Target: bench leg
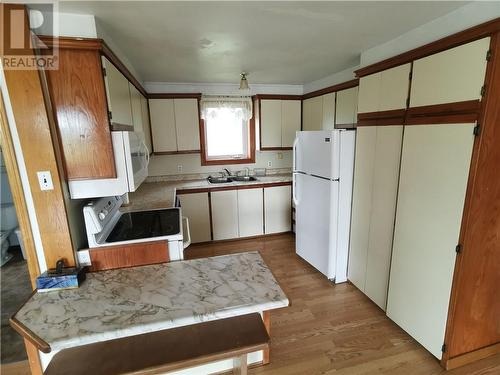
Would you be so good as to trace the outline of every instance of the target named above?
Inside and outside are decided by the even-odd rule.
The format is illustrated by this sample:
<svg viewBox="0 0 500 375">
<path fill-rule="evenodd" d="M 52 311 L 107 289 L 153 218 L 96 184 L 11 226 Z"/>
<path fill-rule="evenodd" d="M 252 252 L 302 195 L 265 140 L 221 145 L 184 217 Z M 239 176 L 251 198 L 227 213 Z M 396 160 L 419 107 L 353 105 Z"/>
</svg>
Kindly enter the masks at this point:
<svg viewBox="0 0 500 375">
<path fill-rule="evenodd" d="M 270 311 L 263 311 L 262 316 L 263 322 L 269 336 L 271 335 L 270 330 Z M 268 347 L 269 348 L 263 350 L 263 363 L 264 365 L 270 363 L 270 348 Z"/>
<path fill-rule="evenodd" d="M 32 375 L 43 375 L 43 372 L 39 354 L 38 350 L 31 342 L 26 339 L 24 339 L 25 346 L 28 358 L 29 365 L 30 367 L 30 371 Z"/>
<path fill-rule="evenodd" d="M 234 374 L 239 375 L 247 375 L 247 368 L 248 370 L 247 363 L 247 354 L 244 354 L 234 360 Z"/>
</svg>

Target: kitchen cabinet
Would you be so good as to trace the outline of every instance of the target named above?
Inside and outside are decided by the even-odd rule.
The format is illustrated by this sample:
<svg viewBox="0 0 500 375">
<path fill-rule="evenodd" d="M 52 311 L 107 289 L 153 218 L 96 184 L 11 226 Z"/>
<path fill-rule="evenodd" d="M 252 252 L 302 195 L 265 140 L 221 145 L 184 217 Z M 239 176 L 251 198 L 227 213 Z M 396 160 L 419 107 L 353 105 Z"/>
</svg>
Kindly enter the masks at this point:
<svg viewBox="0 0 500 375">
<path fill-rule="evenodd" d="M 142 106 L 142 95 L 129 81 L 129 86 L 131 105 L 133 125 L 134 127 L 134 132 L 144 133 L 143 121 Z"/>
<path fill-rule="evenodd" d="M 122 130 L 133 130 L 134 124 L 132 114 L 132 105 L 128 79 L 108 60 L 104 57 L 102 57 L 102 63 L 104 70 L 104 78 L 106 90 L 109 115 L 112 126 L 117 127 Z"/>
<path fill-rule="evenodd" d="M 387 315 L 435 356 L 441 358 L 441 348 L 443 344 L 456 255 L 455 248 L 458 243 L 474 138 L 473 132 L 474 124 L 443 124 L 441 125 L 422 125 L 405 127 L 402 153 L 396 216 L 387 308 Z"/>
<path fill-rule="evenodd" d="M 484 82 L 487 62 L 486 56 L 490 43 L 490 38 L 488 37 L 440 52 L 414 61 L 413 66 L 413 73 L 410 97 L 410 107 L 414 107 L 474 100 L 479 100 L 481 96 L 481 88 Z"/>
<path fill-rule="evenodd" d="M 225 191 L 219 191 L 211 192 L 210 194 L 212 213 L 213 237 L 214 240 L 220 240 L 238 238 L 239 236 L 238 213 L 238 197 L 237 190 L 227 190 Z"/>
<path fill-rule="evenodd" d="M 238 205 L 238 219 L 239 237 L 245 237 L 262 235 L 264 231 L 263 212 L 264 208 L 263 193 L 263 188 L 257 188 L 255 189 L 241 189 L 237 191 Z"/>
<path fill-rule="evenodd" d="M 151 127 L 149 113 L 148 101 L 145 97 L 141 95 L 141 104 L 142 122 L 144 135 L 144 139 L 146 146 L 151 154 L 152 151 Z"/>
<path fill-rule="evenodd" d="M 261 142 L 261 148 L 289 148 L 293 146 L 296 131 L 300 131 L 301 121 L 301 100 L 266 99 L 260 100 L 260 120 Z"/>
<path fill-rule="evenodd" d="M 377 112 L 401 109 L 405 109 L 408 93 L 411 65 L 410 63 L 365 76 L 360 78 L 359 84 L 358 113 L 364 113 Z"/>
<path fill-rule="evenodd" d="M 265 234 L 287 232 L 291 230 L 291 186 L 287 185 L 288 186 L 277 186 L 264 188 L 264 212 Z"/>
<path fill-rule="evenodd" d="M 173 99 L 150 99 L 149 104 L 152 135 L 152 140 L 155 153 L 170 152 L 174 152 L 199 151 L 200 147 L 199 128 L 199 121 L 198 100 L 195 98 L 177 98 Z"/>
<path fill-rule="evenodd" d="M 209 196 L 208 192 L 202 192 L 200 193 L 178 194 L 181 206 L 182 215 L 188 218 L 189 222 L 191 238 L 191 242 L 195 243 L 211 241 L 211 228 L 210 219 Z"/>
<path fill-rule="evenodd" d="M 390 264 L 392 251 L 392 243 L 397 196 L 402 139 L 403 135 L 403 126 L 365 126 L 357 128 L 352 211 L 348 275 L 348 279 L 382 309 L 386 310 L 386 306 Z"/>
<path fill-rule="evenodd" d="M 302 130 L 306 131 L 315 130 L 321 130 L 323 125 L 323 98 L 320 96 L 315 97 L 303 100 L 303 113 Z"/>
<path fill-rule="evenodd" d="M 323 118 L 322 123 L 322 130 L 333 130 L 335 125 L 335 100 L 336 102 L 335 92 L 329 93 L 322 96 L 322 114 Z"/>
<path fill-rule="evenodd" d="M 338 91 L 336 94 L 335 121 L 335 128 L 342 128 L 342 125 L 352 125 L 357 123 L 357 115 L 358 93 L 358 86 L 347 89 Z"/>
</svg>

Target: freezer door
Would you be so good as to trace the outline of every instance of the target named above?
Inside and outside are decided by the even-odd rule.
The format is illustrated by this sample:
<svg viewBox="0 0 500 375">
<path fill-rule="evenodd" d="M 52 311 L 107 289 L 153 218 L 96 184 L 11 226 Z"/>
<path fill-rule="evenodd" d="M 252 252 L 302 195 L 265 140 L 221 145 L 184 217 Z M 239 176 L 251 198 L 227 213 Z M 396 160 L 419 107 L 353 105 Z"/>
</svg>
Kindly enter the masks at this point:
<svg viewBox="0 0 500 375">
<path fill-rule="evenodd" d="M 339 185 L 338 181 L 332 181 L 302 174 L 295 174 L 296 187 L 296 253 L 330 279 L 335 279 L 336 253 L 337 222 L 338 204 L 338 193 Z"/>
<path fill-rule="evenodd" d="M 294 152 L 294 171 L 330 179 L 337 179 L 339 176 L 339 130 L 333 131 L 305 131 L 297 132 L 296 146 Z"/>
</svg>

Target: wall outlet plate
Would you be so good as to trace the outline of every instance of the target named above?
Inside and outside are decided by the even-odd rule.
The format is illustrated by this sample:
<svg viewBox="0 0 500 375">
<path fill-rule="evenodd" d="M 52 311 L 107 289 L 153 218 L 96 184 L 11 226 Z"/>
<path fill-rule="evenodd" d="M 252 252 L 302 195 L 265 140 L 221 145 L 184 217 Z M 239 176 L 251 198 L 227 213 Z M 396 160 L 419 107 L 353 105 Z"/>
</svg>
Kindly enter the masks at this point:
<svg viewBox="0 0 500 375">
<path fill-rule="evenodd" d="M 89 250 L 81 250 L 77 252 L 77 254 L 78 264 L 81 266 L 89 266 L 91 265 L 91 261 L 90 254 Z"/>
<path fill-rule="evenodd" d="M 39 180 L 40 189 L 43 191 L 53 190 L 54 188 L 52 180 L 50 171 L 39 171 L 38 173 L 37 171 L 38 182 Z"/>
<path fill-rule="evenodd" d="M 177 165 L 177 170 L 178 172 L 182 172 L 183 168 L 183 166 L 181 165 Z"/>
<path fill-rule="evenodd" d="M 272 161 L 268 161 L 267 163 L 267 167 L 272 167 Z"/>
</svg>

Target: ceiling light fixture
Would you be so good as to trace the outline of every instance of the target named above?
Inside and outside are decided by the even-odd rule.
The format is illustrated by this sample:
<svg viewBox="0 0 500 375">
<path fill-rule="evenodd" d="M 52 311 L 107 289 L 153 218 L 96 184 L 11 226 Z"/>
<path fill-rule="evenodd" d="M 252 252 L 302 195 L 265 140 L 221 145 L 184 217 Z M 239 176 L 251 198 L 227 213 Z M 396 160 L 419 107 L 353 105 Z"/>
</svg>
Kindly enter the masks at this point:
<svg viewBox="0 0 500 375">
<path fill-rule="evenodd" d="M 248 73 L 244 72 L 243 71 L 240 75 L 241 79 L 240 80 L 240 85 L 239 90 L 249 90 L 249 87 L 248 82 L 246 77 Z"/>
</svg>

